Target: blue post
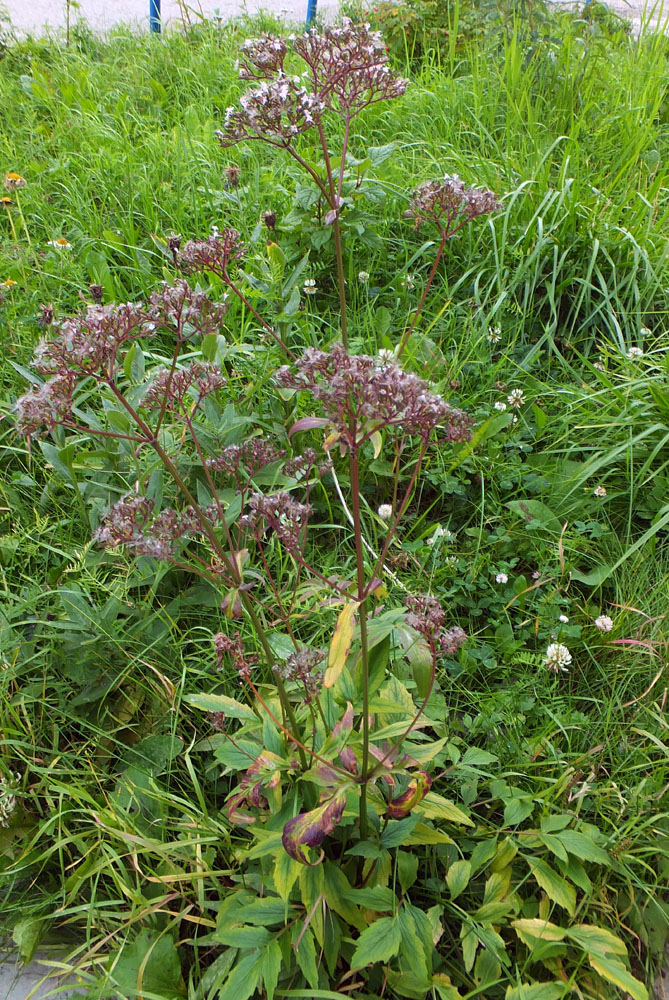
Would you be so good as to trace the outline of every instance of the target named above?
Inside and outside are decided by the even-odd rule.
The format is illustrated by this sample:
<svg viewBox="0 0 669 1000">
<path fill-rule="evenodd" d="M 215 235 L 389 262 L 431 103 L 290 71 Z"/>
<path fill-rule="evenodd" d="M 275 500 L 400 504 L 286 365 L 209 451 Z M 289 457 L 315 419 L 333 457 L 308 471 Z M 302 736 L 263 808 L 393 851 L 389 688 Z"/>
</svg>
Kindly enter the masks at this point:
<svg viewBox="0 0 669 1000">
<path fill-rule="evenodd" d="M 308 0 L 306 20 L 306 28 L 309 29 L 316 15 L 317 4 L 317 0 Z"/>
<path fill-rule="evenodd" d="M 161 29 L 161 0 L 149 0 L 149 24 L 151 32 L 160 33 Z"/>
</svg>

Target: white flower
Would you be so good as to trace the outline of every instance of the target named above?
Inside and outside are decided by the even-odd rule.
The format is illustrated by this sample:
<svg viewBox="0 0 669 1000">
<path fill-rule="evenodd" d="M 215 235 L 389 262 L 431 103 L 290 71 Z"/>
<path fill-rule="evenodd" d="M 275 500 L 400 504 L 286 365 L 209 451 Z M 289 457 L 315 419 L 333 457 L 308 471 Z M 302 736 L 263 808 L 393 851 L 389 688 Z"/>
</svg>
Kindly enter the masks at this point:
<svg viewBox="0 0 669 1000">
<path fill-rule="evenodd" d="M 645 327 L 640 327 L 639 332 L 639 336 L 642 340 L 652 336 L 652 332 L 649 328 Z"/>
<path fill-rule="evenodd" d="M 498 343 L 501 339 L 501 328 L 498 326 L 493 327 L 489 327 L 487 337 L 488 342 L 492 344 Z"/>
<path fill-rule="evenodd" d="M 440 525 L 437 525 L 432 534 L 426 541 L 427 545 L 432 546 L 441 539 L 446 542 L 455 542 L 456 538 L 456 535 L 448 529 L 444 528 Z"/>
<path fill-rule="evenodd" d="M 304 293 L 308 295 L 312 295 L 316 294 L 317 288 L 315 279 L 305 279 L 303 286 Z"/>
<path fill-rule="evenodd" d="M 407 275 L 406 278 L 401 281 L 401 287 L 405 288 L 408 290 L 413 290 L 415 286 L 414 275 Z"/>
<path fill-rule="evenodd" d="M 395 360 L 395 354 L 394 350 L 382 348 L 378 352 L 378 357 L 382 362 L 384 364 L 392 364 Z"/>
<path fill-rule="evenodd" d="M 363 284 L 367 284 L 370 276 L 368 272 L 361 270 L 358 274 L 358 279 L 359 283 Z"/>
<path fill-rule="evenodd" d="M 501 572 L 495 576 L 495 582 L 499 584 L 506 584 L 508 581 L 508 574 Z"/>
<path fill-rule="evenodd" d="M 54 240 L 48 241 L 47 245 L 51 246 L 58 249 L 71 249 L 71 245 L 65 238 L 61 237 Z"/>
<path fill-rule="evenodd" d="M 569 622 L 569 617 L 563 614 L 561 616 L 560 614 L 559 619 L 558 619 L 560 623 L 565 624 Z"/>
<path fill-rule="evenodd" d="M 497 411 L 502 412 L 506 411 L 507 407 L 506 403 L 502 401 L 498 401 L 494 403 L 494 409 Z"/>
<path fill-rule="evenodd" d="M 607 492 L 604 486 L 600 485 L 593 490 L 593 495 L 598 498 L 602 498 L 607 496 Z"/>
<path fill-rule="evenodd" d="M 388 504 L 383 504 L 379 506 L 377 511 L 378 515 L 383 521 L 389 521 L 393 514 L 393 510 L 392 505 Z"/>
<path fill-rule="evenodd" d="M 604 365 L 600 362 L 594 362 L 593 367 L 595 367 L 597 370 L 604 371 L 606 370 Z"/>
<path fill-rule="evenodd" d="M 633 346 L 628 349 L 627 354 L 628 359 L 636 360 L 642 357 L 644 352 L 640 347 Z"/>
<path fill-rule="evenodd" d="M 611 617 L 607 615 L 601 615 L 595 619 L 594 624 L 599 630 L 606 632 L 610 632 L 613 628 L 613 621 Z"/>
<path fill-rule="evenodd" d="M 508 402 L 511 407 L 518 408 L 525 402 L 524 394 L 522 389 L 515 389 L 510 392 L 507 398 Z"/>
<path fill-rule="evenodd" d="M 571 654 L 565 645 L 558 643 L 551 643 L 547 648 L 544 662 L 549 669 L 557 672 L 561 671 L 568 672 L 567 669 L 572 660 Z"/>
<path fill-rule="evenodd" d="M 21 780 L 21 774 L 17 772 L 9 775 L 11 776 L 7 779 L 0 778 L 0 827 L 8 827 L 12 815 L 16 808 L 16 797 L 13 793 Z"/>
</svg>

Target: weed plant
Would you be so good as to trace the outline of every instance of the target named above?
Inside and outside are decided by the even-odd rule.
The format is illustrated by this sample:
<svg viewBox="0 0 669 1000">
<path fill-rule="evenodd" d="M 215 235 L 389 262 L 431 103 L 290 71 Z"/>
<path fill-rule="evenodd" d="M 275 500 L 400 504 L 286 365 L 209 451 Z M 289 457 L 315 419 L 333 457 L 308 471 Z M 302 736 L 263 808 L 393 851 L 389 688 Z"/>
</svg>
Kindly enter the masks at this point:
<svg viewBox="0 0 669 1000">
<path fill-rule="evenodd" d="M 560 16 L 548 21 L 560 44 L 536 43 L 528 56 L 522 31 L 475 32 L 418 62 L 393 49 L 394 69 L 374 33 L 349 24 L 285 42 L 270 24 L 202 26 L 158 40 L 117 35 L 105 42 L 74 28 L 69 47 L 33 41 L 8 46 L 0 63 L 4 157 L 2 511 L 0 542 L 2 705 L 0 824 L 4 935 L 27 961 L 39 944 L 53 947 L 52 974 L 75 968 L 84 996 L 241 1000 L 252 997 L 643 998 L 667 937 L 666 719 L 667 483 L 666 42 L 661 36 L 597 35 Z M 248 96 L 238 99 L 237 58 Z"/>
</svg>

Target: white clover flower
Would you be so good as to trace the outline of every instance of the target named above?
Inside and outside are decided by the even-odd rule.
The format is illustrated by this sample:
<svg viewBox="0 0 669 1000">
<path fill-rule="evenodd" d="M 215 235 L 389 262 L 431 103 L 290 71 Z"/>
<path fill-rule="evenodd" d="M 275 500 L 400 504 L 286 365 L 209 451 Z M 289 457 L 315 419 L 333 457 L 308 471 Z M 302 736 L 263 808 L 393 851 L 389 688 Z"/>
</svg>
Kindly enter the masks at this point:
<svg viewBox="0 0 669 1000">
<path fill-rule="evenodd" d="M 627 358 L 633 360 L 637 360 L 643 357 L 643 351 L 640 347 L 633 346 L 628 349 L 627 354 Z"/>
<path fill-rule="evenodd" d="M 568 672 L 568 666 L 572 661 L 572 657 L 570 651 L 565 645 L 558 643 L 551 643 L 547 648 L 544 662 L 549 669 L 555 672 Z"/>
<path fill-rule="evenodd" d="M 402 287 L 408 290 L 413 290 L 415 286 L 415 280 L 413 275 L 407 275 L 406 278 L 401 281 L 401 287 Z"/>
<path fill-rule="evenodd" d="M 315 279 L 306 279 L 303 284 L 303 290 L 305 294 L 310 295 L 314 295 L 317 291 L 317 287 Z"/>
<path fill-rule="evenodd" d="M 525 402 L 525 398 L 524 393 L 522 389 L 515 389 L 510 392 L 507 398 L 508 403 L 511 407 L 518 408 Z"/>
<path fill-rule="evenodd" d="M 611 617 L 607 615 L 601 615 L 595 619 L 594 623 L 595 627 L 601 631 L 610 632 L 613 628 L 613 621 Z"/>
<path fill-rule="evenodd" d="M 361 270 L 358 274 L 358 280 L 361 284 L 365 285 L 369 281 L 370 275 L 367 271 Z"/>
<path fill-rule="evenodd" d="M 378 357 L 380 361 L 384 364 L 392 364 L 395 360 L 395 351 L 391 349 L 381 348 L 378 352 Z"/>
<path fill-rule="evenodd" d="M 652 332 L 649 328 L 642 326 L 639 330 L 639 336 L 642 340 L 652 336 Z"/>
<path fill-rule="evenodd" d="M 497 411 L 502 412 L 506 411 L 507 407 L 506 403 L 502 401 L 496 401 L 494 404 L 494 409 Z"/>
<path fill-rule="evenodd" d="M 501 572 L 495 576 L 495 582 L 499 584 L 506 584 L 508 581 L 508 574 Z"/>
<path fill-rule="evenodd" d="M 379 506 L 377 512 L 378 516 L 384 521 L 388 521 L 392 517 L 393 513 L 392 505 L 388 504 L 383 504 Z"/>
<path fill-rule="evenodd" d="M 448 529 L 444 528 L 440 525 L 437 525 L 432 534 L 426 541 L 427 545 L 431 546 L 435 545 L 437 541 L 442 540 L 448 543 L 456 542 L 456 535 Z"/>
<path fill-rule="evenodd" d="M 501 329 L 498 325 L 494 327 L 489 327 L 487 337 L 488 342 L 492 344 L 498 343 L 501 339 Z"/>
<path fill-rule="evenodd" d="M 607 492 L 605 487 L 599 484 L 593 491 L 593 495 L 598 498 L 603 498 L 607 496 Z"/>
<path fill-rule="evenodd" d="M 65 238 L 61 237 L 54 240 L 48 241 L 46 245 L 59 249 L 71 249 L 72 245 Z"/>
<path fill-rule="evenodd" d="M 606 370 L 604 365 L 600 362 L 594 362 L 593 367 L 600 371 L 604 371 Z"/>
<path fill-rule="evenodd" d="M 569 619 L 567 615 L 561 614 L 558 619 L 560 623 L 565 624 L 569 623 Z"/>
</svg>

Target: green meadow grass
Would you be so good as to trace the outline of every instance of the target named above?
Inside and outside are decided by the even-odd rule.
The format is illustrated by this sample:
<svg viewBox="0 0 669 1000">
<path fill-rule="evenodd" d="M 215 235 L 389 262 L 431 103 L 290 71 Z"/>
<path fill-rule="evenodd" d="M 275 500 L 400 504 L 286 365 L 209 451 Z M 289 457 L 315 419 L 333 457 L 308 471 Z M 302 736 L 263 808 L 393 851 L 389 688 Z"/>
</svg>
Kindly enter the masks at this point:
<svg viewBox="0 0 669 1000">
<path fill-rule="evenodd" d="M 401 216 L 417 183 L 446 172 L 494 189 L 504 201 L 501 213 L 452 240 L 406 362 L 451 389 L 453 401 L 483 420 L 517 387 L 527 398 L 512 431 L 484 442 L 455 476 L 445 453 L 432 460 L 405 535 L 417 581 L 428 582 L 471 636 L 458 670 L 442 678 L 454 738 L 496 755 L 500 774 L 551 803 L 588 785 L 568 806 L 605 832 L 617 864 L 586 900 L 583 919 L 611 918 L 635 955 L 635 974 L 649 981 L 667 937 L 669 735 L 665 711 L 669 600 L 669 327 L 668 40 L 654 33 L 610 42 L 559 20 L 560 44 L 527 51 L 522 28 L 414 66 L 406 97 L 371 109 L 358 121 L 352 153 L 395 142 L 395 152 L 378 170 L 378 222 L 346 246 L 353 348 L 369 352 L 396 343 L 430 266 L 429 233 L 415 234 Z M 174 891 L 157 918 L 183 945 L 183 972 L 190 1000 L 205 1000 L 200 971 L 212 960 L 195 931 L 211 927 L 214 897 L 235 868 L 235 845 L 244 835 L 226 823 L 220 766 L 197 746 L 209 730 L 183 703 L 184 696 L 221 680 L 212 665 L 211 635 L 219 629 L 220 612 L 196 584 L 175 572 L 140 588 L 129 566 L 124 578 L 94 556 L 88 522 L 101 514 L 82 505 L 78 488 L 12 432 L 12 401 L 24 391 L 45 305 L 61 316 L 79 308 L 92 283 L 103 285 L 106 300 L 128 301 L 148 295 L 172 271 L 159 243 L 171 233 L 201 237 L 215 225 L 236 227 L 260 256 L 262 212 L 277 211 L 278 236 L 296 260 L 304 251 L 280 228 L 291 207 L 295 172 L 256 143 L 222 151 L 213 134 L 242 89 L 234 68 L 240 40 L 272 24 L 268 20 L 139 37 L 118 30 L 104 41 L 79 28 L 70 43 L 30 40 L 8 46 L 0 59 L 0 173 L 17 170 L 28 182 L 0 214 L 0 282 L 9 280 L 0 307 L 0 773 L 27 775 L 17 823 L 0 831 L 1 937 L 27 957 L 38 940 L 70 949 L 66 965 L 80 969 L 92 997 L 102 997 L 109 956 L 144 927 L 160 896 L 159 877 L 171 876 Z M 334 338 L 337 303 L 329 259 L 312 252 L 308 271 L 319 286 L 318 314 L 302 323 L 305 344 Z M 551 676 L 542 665 L 546 643 L 555 630 L 575 655 L 569 675 Z M 348 539 L 338 536 L 320 552 L 322 573 L 341 571 Z M 456 532 L 456 542 L 435 549 L 424 544 L 438 523 Z M 385 501 L 382 469 L 364 486 L 370 507 Z M 151 737 L 149 771 L 141 771 L 134 746 Z M 117 776 L 131 767 L 146 777 L 131 791 Z M 225 168 L 240 166 L 240 187 L 225 186 Z M 616 621 L 609 635 L 591 623 L 604 612 Z M 323 516 L 338 500 L 324 493 L 316 501 Z M 546 583 L 523 597 L 536 571 Z M 488 329 L 500 326 L 501 341 L 491 346 Z M 236 311 L 241 343 L 248 318 Z M 162 821 L 159 841 L 146 819 Z M 501 571 L 512 581 L 507 589 L 494 581 Z"/>
</svg>

